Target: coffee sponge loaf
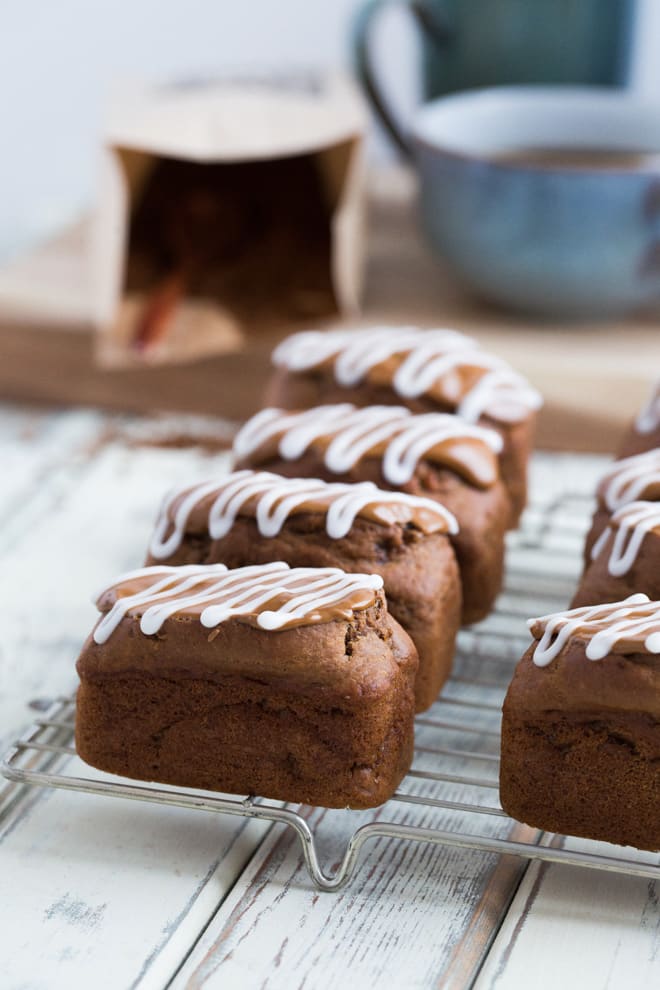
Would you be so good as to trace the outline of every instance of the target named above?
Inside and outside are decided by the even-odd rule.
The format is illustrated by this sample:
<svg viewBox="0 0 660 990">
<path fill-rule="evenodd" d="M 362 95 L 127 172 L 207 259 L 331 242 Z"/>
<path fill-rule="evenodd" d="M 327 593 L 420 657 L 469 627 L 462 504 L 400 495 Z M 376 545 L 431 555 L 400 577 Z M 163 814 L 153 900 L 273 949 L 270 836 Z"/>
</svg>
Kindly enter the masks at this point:
<svg viewBox="0 0 660 990">
<path fill-rule="evenodd" d="M 500 474 L 497 455 L 503 442 L 496 432 L 463 422 L 459 417 L 441 413 L 414 415 L 407 408 L 391 406 L 359 408 L 347 403 L 297 412 L 268 408 L 257 414 L 244 425 L 234 440 L 234 452 L 238 467 L 259 468 L 289 477 L 321 478 L 327 481 L 349 483 L 369 481 L 382 488 L 438 500 L 458 520 L 458 531 L 450 535 L 461 575 L 464 623 L 474 622 L 488 615 L 503 582 L 504 542 L 511 504 Z"/>
<path fill-rule="evenodd" d="M 450 672 L 461 611 L 460 576 L 449 536 L 458 530 L 455 519 L 438 501 L 380 489 L 368 482 L 360 484 L 328 483 L 318 479 L 291 479 L 265 472 L 243 470 L 212 481 L 181 485 L 165 497 L 150 544 L 148 562 L 174 565 L 223 563 L 231 567 L 285 560 L 292 566 L 338 567 L 347 572 L 377 573 L 383 578 L 389 611 L 411 635 L 421 660 L 415 690 L 418 711 L 431 706 Z"/>
<path fill-rule="evenodd" d="M 600 480 L 596 490 L 597 505 L 585 543 L 585 564 L 588 566 L 595 545 L 608 525 L 613 514 L 635 501 L 660 502 L 660 448 L 614 461 L 610 466 Z"/>
<path fill-rule="evenodd" d="M 642 593 L 616 603 L 585 607 L 532 620 L 531 631 L 535 640 L 517 667 L 503 706 L 500 794 L 503 809 L 513 817 L 537 828 L 651 850 L 660 850 L 660 604 Z"/>
<path fill-rule="evenodd" d="M 617 601 L 636 592 L 643 592 L 653 600 L 660 600 L 660 502 L 635 501 L 624 505 L 613 513 L 607 525 L 591 549 L 590 557 L 572 603 L 573 607 Z"/>
<path fill-rule="evenodd" d="M 279 562 L 228 571 L 223 565 L 144 568 L 119 577 L 97 599 L 102 616 L 76 664 L 80 680 L 77 703 L 76 744 L 81 759 L 102 770 L 144 780 L 335 807 L 369 808 L 388 799 L 409 767 L 413 748 L 414 684 L 418 656 L 410 639 L 388 612 L 379 576 L 347 575 L 338 569 L 293 568 Z"/>
<path fill-rule="evenodd" d="M 487 426 L 497 431 L 504 441 L 500 455 L 501 473 L 509 493 L 511 504 L 510 524 L 515 526 L 525 505 L 527 489 L 527 464 L 532 445 L 536 413 L 542 402 L 540 394 L 503 359 L 482 349 L 474 339 L 452 329 L 424 329 L 412 326 L 377 326 L 369 328 L 301 332 L 286 338 L 273 352 L 274 373 L 267 394 L 267 403 L 289 409 L 303 409 L 319 404 L 350 402 L 358 406 L 405 405 L 414 413 L 448 412 L 458 414 L 466 422 Z"/>
</svg>

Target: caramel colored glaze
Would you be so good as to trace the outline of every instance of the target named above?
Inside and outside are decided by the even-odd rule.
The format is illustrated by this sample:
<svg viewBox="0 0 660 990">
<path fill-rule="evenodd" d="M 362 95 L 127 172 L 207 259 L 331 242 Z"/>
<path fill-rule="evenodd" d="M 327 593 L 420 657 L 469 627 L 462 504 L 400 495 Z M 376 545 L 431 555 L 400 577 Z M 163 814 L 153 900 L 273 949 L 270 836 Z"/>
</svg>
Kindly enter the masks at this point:
<svg viewBox="0 0 660 990">
<path fill-rule="evenodd" d="M 96 603 L 100 612 L 109 613 L 115 604 L 126 598 L 139 595 L 142 599 L 126 609 L 124 615 L 139 617 L 155 606 L 170 606 L 168 615 L 200 618 L 204 612 L 231 606 L 231 614 L 221 614 L 216 623 L 211 617 L 202 623 L 210 629 L 231 616 L 246 624 L 263 626 L 260 620 L 264 613 L 277 613 L 299 598 L 303 604 L 274 628 L 285 628 L 350 619 L 355 611 L 369 608 L 384 598 L 377 588 L 382 586 L 382 579 L 365 575 L 348 575 L 336 568 L 289 568 L 285 564 L 274 563 L 260 567 L 246 567 L 202 577 L 191 587 L 185 584 L 191 573 L 203 574 L 209 569 L 202 566 L 183 568 L 148 567 L 122 578 L 102 592 Z M 341 586 L 332 592 L 333 582 L 343 581 L 348 585 L 344 591 Z M 166 586 L 150 594 L 165 578 Z M 272 585 L 272 593 L 268 594 L 268 584 Z"/>
<path fill-rule="evenodd" d="M 639 488 L 638 493 L 635 497 L 635 501 L 660 501 L 660 481 L 650 478 Z M 597 492 L 597 497 L 600 505 L 606 505 L 605 496 L 605 492 L 607 485 L 601 482 L 598 487 Z"/>
<path fill-rule="evenodd" d="M 467 437 L 446 440 L 425 450 L 420 459 L 448 469 L 478 489 L 486 489 L 494 485 L 499 476 L 497 455 L 479 440 Z M 365 456 L 369 458 L 378 458 L 384 455 L 388 446 L 388 441 L 373 445 Z"/>
<path fill-rule="evenodd" d="M 328 622 L 338 619 L 350 619 L 353 611 L 366 609 L 374 605 L 377 597 L 376 592 L 364 591 L 354 592 L 343 597 L 341 602 L 321 609 L 314 609 L 303 617 L 287 620 L 286 628 L 323 622 Z M 252 625 L 256 625 L 258 615 L 265 611 L 277 611 L 291 600 L 292 594 L 283 593 L 274 595 L 261 604 L 257 610 L 236 616 L 239 620 Z M 185 606 L 177 610 L 177 614 L 183 616 L 199 617 L 210 602 Z M 127 614 L 134 617 L 140 617 L 149 605 L 130 608 Z M 109 597 L 103 599 L 100 612 L 108 612 L 115 601 Z M 135 582 L 132 590 L 125 593 L 132 594 L 145 590 L 145 585 Z M 227 601 L 228 595 L 214 597 L 213 604 L 220 605 Z M 124 588 L 117 589 L 117 598 L 123 597 Z M 177 596 L 172 594 L 166 601 L 174 601 Z M 301 592 L 304 587 L 302 581 L 300 587 Z"/>
<path fill-rule="evenodd" d="M 403 498 L 399 501 L 379 501 L 376 491 L 373 501 L 362 507 L 357 514 L 361 518 L 382 526 L 410 525 L 426 535 L 450 532 L 447 518 L 439 513 L 407 501 Z M 194 506 L 189 514 L 185 528 L 186 532 L 198 534 L 207 532 L 209 512 L 217 496 L 217 491 L 208 494 L 200 499 Z M 305 514 L 326 515 L 330 498 L 306 498 L 299 503 L 292 506 L 287 513 L 291 517 Z M 257 493 L 241 504 L 237 515 L 254 519 L 261 495 Z M 168 507 L 168 517 L 173 521 L 185 497 L 194 491 L 194 485 L 176 497 Z"/>
<path fill-rule="evenodd" d="M 610 570 L 610 563 L 616 534 L 611 526 L 598 553 L 589 561 L 570 606 L 576 608 L 602 603 L 619 601 L 631 594 L 641 592 L 647 595 L 653 600 L 660 600 L 660 527 L 655 528 L 645 534 L 631 566 L 619 574 L 613 575 Z"/>
<path fill-rule="evenodd" d="M 631 503 L 612 515 L 609 520 L 608 525 L 611 530 L 618 530 L 632 517 L 636 508 L 641 503 Z M 653 524 L 648 527 L 647 532 L 660 533 L 660 507 L 656 507 Z M 651 503 L 655 500 L 649 500 Z"/>
<path fill-rule="evenodd" d="M 498 463 L 497 456 L 483 444 L 473 439 L 466 438 L 447 441 L 430 449 L 424 457 L 432 463 L 449 469 L 476 487 L 482 489 L 490 488 L 498 480 Z"/>
<path fill-rule="evenodd" d="M 481 350 L 475 340 L 451 329 L 423 329 L 410 326 L 397 327 L 379 326 L 360 330 L 312 331 L 295 334 L 283 341 L 273 352 L 273 364 L 293 376 L 311 377 L 316 381 L 333 380 L 342 388 L 357 386 L 391 389 L 403 400 L 423 396 L 475 423 L 485 412 L 505 423 L 525 421 L 542 404 L 541 395 L 501 358 Z"/>
<path fill-rule="evenodd" d="M 537 641 L 541 641 L 548 627 L 552 625 L 555 639 L 568 624 L 572 625 L 569 641 L 576 639 L 589 644 L 598 634 L 607 634 L 609 641 L 608 654 L 624 655 L 631 654 L 657 654 L 648 645 L 650 638 L 660 637 L 660 602 L 652 601 L 640 603 L 633 601 L 628 605 L 625 600 L 596 606 L 582 606 L 585 616 L 579 616 L 576 609 L 534 619 L 529 622 L 530 633 Z"/>
<path fill-rule="evenodd" d="M 443 373 L 424 393 L 428 398 L 441 405 L 445 405 L 451 410 L 455 410 L 462 400 L 477 384 L 487 371 L 482 367 L 465 363 L 457 366 Z M 363 382 L 372 385 L 392 387 L 392 383 L 397 370 L 409 356 L 409 350 L 394 355 L 369 369 L 364 377 Z M 335 357 L 319 366 L 319 370 L 331 374 L 335 360 Z"/>
<path fill-rule="evenodd" d="M 660 501 L 660 449 L 644 451 L 614 462 L 599 482 L 596 492 L 599 506 L 611 512 L 617 507 L 612 500 L 616 500 L 621 504 L 631 501 Z"/>
<path fill-rule="evenodd" d="M 446 440 L 425 450 L 420 457 L 420 461 L 426 461 L 449 470 L 473 486 L 482 490 L 490 488 L 497 482 L 499 475 L 497 455 L 484 443 L 477 439 L 467 437 Z M 279 444 L 286 431 L 281 432 L 270 438 L 249 455 L 245 463 L 252 467 L 259 467 L 279 457 Z M 391 441 L 387 440 L 371 446 L 360 460 L 382 460 Z M 330 445 L 335 435 L 327 435 L 314 439 L 307 448 L 322 454 Z M 242 461 L 237 466 L 242 466 Z"/>
</svg>

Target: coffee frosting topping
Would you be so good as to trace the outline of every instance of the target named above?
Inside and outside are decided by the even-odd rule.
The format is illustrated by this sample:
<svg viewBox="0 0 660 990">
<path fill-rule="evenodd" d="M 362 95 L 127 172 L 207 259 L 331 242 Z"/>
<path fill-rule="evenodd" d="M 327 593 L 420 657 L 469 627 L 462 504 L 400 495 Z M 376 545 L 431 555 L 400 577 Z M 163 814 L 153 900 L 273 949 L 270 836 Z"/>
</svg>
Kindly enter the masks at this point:
<svg viewBox="0 0 660 990">
<path fill-rule="evenodd" d="M 502 450 L 502 439 L 495 431 L 466 423 L 459 417 L 447 413 L 412 414 L 406 407 L 374 406 L 359 408 L 347 403 L 321 406 L 302 412 L 291 412 L 275 408 L 266 408 L 247 421 L 235 437 L 233 450 L 236 458 L 258 464 L 276 456 L 289 461 L 299 460 L 311 447 L 320 452 L 326 469 L 335 474 L 347 473 L 364 457 L 380 458 L 383 477 L 390 485 L 399 486 L 411 481 L 420 460 L 427 460 L 453 471 L 475 486 L 487 489 L 498 479 L 497 454 Z"/>
<path fill-rule="evenodd" d="M 403 398 L 411 399 L 426 395 L 442 404 L 447 404 L 468 422 L 477 422 L 484 413 L 501 422 L 519 422 L 542 405 L 542 395 L 502 359 L 481 350 L 477 341 L 455 330 L 445 329 L 426 330 L 410 326 L 396 327 L 381 326 L 367 329 L 301 332 L 286 338 L 273 352 L 273 364 L 295 373 L 330 368 L 338 385 L 348 388 L 366 382 L 376 385 L 387 385 Z"/>
<path fill-rule="evenodd" d="M 319 513 L 324 515 L 326 532 L 331 539 L 340 539 L 349 534 L 357 516 L 385 525 L 409 524 L 426 534 L 438 532 L 456 534 L 458 525 L 453 515 L 436 501 L 403 493 L 382 490 L 369 481 L 357 484 L 331 483 L 315 479 L 289 479 L 267 472 L 241 470 L 223 478 L 197 484 L 180 486 L 169 493 L 163 501 L 149 548 L 151 556 L 158 560 L 167 558 L 179 548 L 186 532 L 190 529 L 207 532 L 212 539 L 221 539 L 231 530 L 238 516 L 254 517 L 261 537 L 276 537 L 290 516 L 302 513 Z"/>
<path fill-rule="evenodd" d="M 654 386 L 647 402 L 638 415 L 636 419 L 635 424 L 637 431 L 642 434 L 649 434 L 660 427 L 660 378 Z"/>
<path fill-rule="evenodd" d="M 623 654 L 639 653 L 660 654 L 660 601 L 651 602 L 647 595 L 639 593 L 619 602 L 578 608 L 529 620 L 528 624 L 533 637 L 539 641 L 533 655 L 533 662 L 540 667 L 545 667 L 553 661 L 572 637 L 587 640 L 586 655 L 589 660 L 599 660 L 612 653 Z"/>
<path fill-rule="evenodd" d="M 161 565 L 143 568 L 121 575 L 98 596 L 97 603 L 99 610 L 105 613 L 94 630 L 93 639 L 98 645 L 106 642 L 126 615 L 140 617 L 139 628 L 144 635 L 156 635 L 170 617 L 182 614 L 197 617 L 204 628 L 213 628 L 234 617 L 265 630 L 276 630 L 331 621 L 339 618 L 350 619 L 354 610 L 364 610 L 374 604 L 384 581 L 379 575 L 348 574 L 337 568 L 291 568 L 284 561 L 229 570 L 223 564 L 170 567 Z"/>
<path fill-rule="evenodd" d="M 615 577 L 621 576 L 629 572 L 636 560 L 646 535 L 650 532 L 660 532 L 660 504 L 646 501 L 635 501 L 623 506 L 614 512 L 607 526 L 594 544 L 591 551 L 591 559 L 594 560 L 609 548 L 608 572 Z"/>
<path fill-rule="evenodd" d="M 630 502 L 641 500 L 648 501 L 660 501 L 660 448 L 616 461 L 601 479 L 598 488 L 599 500 L 611 513 Z"/>
</svg>

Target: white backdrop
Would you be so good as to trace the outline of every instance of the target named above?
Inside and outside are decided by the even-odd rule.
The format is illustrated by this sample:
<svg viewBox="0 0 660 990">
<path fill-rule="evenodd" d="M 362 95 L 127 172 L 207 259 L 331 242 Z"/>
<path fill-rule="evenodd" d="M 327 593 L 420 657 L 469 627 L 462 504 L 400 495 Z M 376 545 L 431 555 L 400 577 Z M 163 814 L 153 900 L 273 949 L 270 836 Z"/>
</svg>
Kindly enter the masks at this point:
<svg viewBox="0 0 660 990">
<path fill-rule="evenodd" d="M 38 239 L 54 231 L 80 210 L 93 194 L 99 124 L 108 87 L 113 78 L 211 73 L 228 67 L 297 65 L 321 67 L 347 63 L 347 40 L 350 18 L 359 0 L 81 0 L 22 0 L 0 6 L 0 260 L 21 250 Z M 387 11 L 378 39 L 379 53 L 402 112 L 411 109 L 415 99 L 413 32 L 402 10 Z M 640 90 L 660 94 L 660 0 L 640 0 L 633 85 Z M 386 155 L 384 140 L 377 138 L 372 142 L 373 154 Z"/>
</svg>

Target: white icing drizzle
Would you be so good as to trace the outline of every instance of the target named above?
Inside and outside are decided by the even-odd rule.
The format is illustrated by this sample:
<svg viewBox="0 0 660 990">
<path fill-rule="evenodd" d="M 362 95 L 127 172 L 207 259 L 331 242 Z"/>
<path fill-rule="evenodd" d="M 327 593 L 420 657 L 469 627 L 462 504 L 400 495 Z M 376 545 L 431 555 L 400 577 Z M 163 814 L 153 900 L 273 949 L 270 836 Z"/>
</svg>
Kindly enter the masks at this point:
<svg viewBox="0 0 660 990">
<path fill-rule="evenodd" d="M 189 565 L 181 567 L 148 567 L 120 576 L 102 595 L 116 590 L 119 595 L 109 611 L 100 620 L 92 637 L 97 644 L 104 644 L 131 610 L 140 615 L 140 631 L 146 635 L 156 634 L 170 616 L 187 609 L 200 610 L 200 622 L 206 628 L 213 628 L 234 616 L 254 616 L 258 625 L 265 630 L 275 630 L 304 621 L 323 621 L 321 610 L 345 605 L 347 612 L 368 607 L 373 601 L 375 592 L 383 587 L 383 579 L 378 575 L 348 574 L 337 568 L 291 568 L 283 561 L 228 570 L 224 565 Z M 132 594 L 121 594 L 122 586 L 141 579 L 148 580 L 144 589 Z M 268 609 L 262 606 L 279 601 L 276 608 Z"/>
<path fill-rule="evenodd" d="M 380 489 L 370 481 L 357 484 L 331 483 L 315 479 L 289 479 L 267 472 L 242 470 L 218 480 L 201 483 L 193 487 L 181 486 L 168 493 L 161 507 L 149 548 L 153 559 L 165 559 L 178 549 L 183 539 L 191 513 L 206 498 L 213 496 L 207 519 L 208 533 L 212 539 L 220 539 L 230 531 L 241 511 L 251 499 L 257 499 L 253 514 L 260 534 L 265 537 L 277 537 L 292 512 L 311 500 L 324 506 L 326 513 L 326 533 L 332 539 L 341 539 L 349 533 L 357 517 L 369 506 L 378 518 L 378 505 L 399 505 L 410 510 L 422 509 L 437 519 L 437 529 L 454 534 L 458 531 L 458 525 L 453 515 L 443 506 L 434 500 Z"/>
<path fill-rule="evenodd" d="M 533 662 L 540 667 L 545 667 L 557 657 L 570 638 L 577 633 L 590 638 L 585 652 L 588 659 L 599 660 L 610 654 L 620 639 L 640 638 L 640 649 L 655 654 L 660 653 L 660 602 L 651 602 L 646 594 L 635 594 L 620 602 L 579 608 L 548 615 L 527 621 L 530 628 L 543 627 L 543 632 L 533 654 Z"/>
<path fill-rule="evenodd" d="M 277 450 L 284 460 L 297 460 L 316 441 L 322 438 L 331 438 L 323 454 L 324 464 L 328 470 L 338 474 L 348 471 L 369 451 L 380 445 L 385 447 L 382 462 L 382 474 L 390 484 L 399 485 L 407 483 L 413 476 L 418 461 L 436 445 L 451 439 L 474 439 L 486 445 L 495 454 L 501 453 L 503 440 L 495 431 L 468 424 L 456 416 L 444 413 L 413 415 L 406 407 L 386 406 L 356 407 L 349 404 L 318 406 L 302 413 L 270 408 L 263 410 L 247 422 L 238 433 L 234 442 L 234 454 L 240 459 L 251 455 L 271 439 L 278 438 Z"/>
<path fill-rule="evenodd" d="M 623 506 L 613 514 L 609 523 L 593 546 L 591 552 L 591 559 L 595 560 L 604 550 L 609 541 L 613 537 L 607 571 L 613 576 L 617 577 L 628 573 L 636 560 L 646 534 L 656 528 L 660 528 L 660 504 L 642 501 L 636 501 Z"/>
<path fill-rule="evenodd" d="M 642 434 L 649 434 L 660 427 L 660 378 L 653 388 L 647 402 L 638 415 L 636 419 L 635 424 L 637 431 Z"/>
<path fill-rule="evenodd" d="M 413 477 L 417 464 L 432 447 L 457 437 L 469 437 L 486 441 L 494 453 L 500 453 L 502 442 L 498 434 L 492 434 L 492 439 L 498 437 L 499 444 L 492 443 L 482 436 L 482 428 L 463 424 L 458 426 L 455 417 L 449 414 L 431 413 L 411 417 L 408 423 L 389 443 L 383 459 L 383 475 L 392 484 L 405 484 Z"/>
<path fill-rule="evenodd" d="M 125 595 L 117 598 L 112 607 L 100 620 L 93 634 L 94 641 L 98 644 L 105 643 L 128 612 L 150 603 L 156 607 L 155 603 L 170 599 L 175 590 L 181 596 L 197 587 L 210 581 L 218 580 L 228 572 L 224 564 L 214 564 L 204 570 L 198 565 L 185 565 L 181 567 L 159 566 L 136 569 L 119 576 L 112 585 L 102 590 L 97 596 L 97 604 L 103 596 L 113 589 L 118 589 L 126 584 L 145 577 L 153 578 L 152 582 L 142 591 L 133 595 Z M 195 595 L 189 595 L 184 601 L 191 602 Z"/>
<path fill-rule="evenodd" d="M 273 364 L 295 372 L 310 370 L 334 359 L 333 371 L 336 382 L 343 387 L 357 386 L 378 365 L 396 356 L 404 356 L 392 378 L 391 386 L 397 394 L 405 398 L 416 398 L 428 392 L 446 375 L 465 366 L 481 369 L 484 373 L 457 405 L 456 413 L 469 422 L 476 422 L 485 413 L 503 422 L 515 422 L 525 418 L 531 410 L 538 409 L 542 403 L 540 393 L 532 387 L 502 359 L 482 351 L 475 340 L 451 329 L 425 330 L 411 326 L 397 327 L 380 326 L 364 330 L 312 331 L 295 334 L 284 340 L 273 352 Z"/>
<path fill-rule="evenodd" d="M 650 485 L 660 485 L 660 449 L 656 449 L 616 461 L 601 481 L 601 488 L 605 505 L 610 513 L 631 502 L 639 499 Z"/>
</svg>

